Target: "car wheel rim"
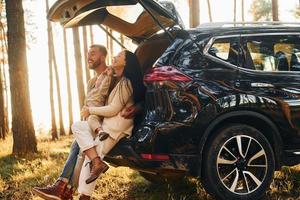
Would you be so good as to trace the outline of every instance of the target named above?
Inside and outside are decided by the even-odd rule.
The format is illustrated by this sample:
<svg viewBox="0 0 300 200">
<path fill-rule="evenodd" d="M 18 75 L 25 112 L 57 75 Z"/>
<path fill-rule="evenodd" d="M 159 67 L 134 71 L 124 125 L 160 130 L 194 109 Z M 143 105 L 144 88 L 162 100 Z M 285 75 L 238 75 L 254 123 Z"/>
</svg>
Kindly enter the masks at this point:
<svg viewBox="0 0 300 200">
<path fill-rule="evenodd" d="M 266 176 L 268 169 L 267 158 L 265 150 L 259 142 L 252 137 L 245 135 L 239 135 L 229 138 L 220 149 L 218 153 L 217 162 L 217 166 L 218 176 L 223 185 L 231 192 L 240 195 L 246 195 L 252 193 L 258 189 L 262 184 Z"/>
</svg>

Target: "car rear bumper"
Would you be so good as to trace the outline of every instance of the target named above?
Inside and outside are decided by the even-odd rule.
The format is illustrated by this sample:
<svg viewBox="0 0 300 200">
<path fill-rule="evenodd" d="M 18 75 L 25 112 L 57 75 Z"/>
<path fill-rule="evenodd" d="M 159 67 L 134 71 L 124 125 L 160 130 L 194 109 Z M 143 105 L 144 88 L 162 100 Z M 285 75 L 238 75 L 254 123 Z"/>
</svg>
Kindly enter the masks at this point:
<svg viewBox="0 0 300 200">
<path fill-rule="evenodd" d="M 130 140 L 126 139 L 121 141 L 111 150 L 109 154 L 105 156 L 104 160 L 114 166 L 124 166 L 129 167 L 136 170 L 141 171 L 152 173 L 184 173 L 192 175 L 197 171 L 195 168 L 198 162 L 197 155 L 173 154 L 168 154 L 169 160 L 163 160 L 143 159 L 140 154 L 135 151 L 132 144 Z"/>
</svg>

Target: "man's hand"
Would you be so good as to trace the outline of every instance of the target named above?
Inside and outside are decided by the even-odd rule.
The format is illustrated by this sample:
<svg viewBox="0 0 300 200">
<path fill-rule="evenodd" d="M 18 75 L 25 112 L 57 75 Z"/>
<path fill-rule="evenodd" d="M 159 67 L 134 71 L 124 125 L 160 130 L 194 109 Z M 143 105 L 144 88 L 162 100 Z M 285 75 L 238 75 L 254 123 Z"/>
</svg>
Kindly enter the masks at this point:
<svg viewBox="0 0 300 200">
<path fill-rule="evenodd" d="M 135 115 L 141 111 L 141 110 L 140 106 L 136 105 L 134 105 L 132 106 L 127 108 L 122 111 L 121 116 L 127 119 L 131 119 L 135 117 Z"/>
<path fill-rule="evenodd" d="M 87 106 L 83 106 L 82 110 L 81 111 L 81 116 L 84 120 L 85 119 L 90 115 L 89 110 Z"/>
</svg>

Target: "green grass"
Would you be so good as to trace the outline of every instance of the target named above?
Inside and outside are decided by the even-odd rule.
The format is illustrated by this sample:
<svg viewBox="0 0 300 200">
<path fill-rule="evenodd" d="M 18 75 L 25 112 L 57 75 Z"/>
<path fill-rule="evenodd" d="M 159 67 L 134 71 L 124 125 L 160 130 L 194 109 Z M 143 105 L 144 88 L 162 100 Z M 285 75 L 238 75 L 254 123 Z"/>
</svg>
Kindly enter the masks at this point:
<svg viewBox="0 0 300 200">
<path fill-rule="evenodd" d="M 52 141 L 46 136 L 40 136 L 38 139 L 38 148 L 39 152 L 25 157 L 17 157 L 11 155 L 12 145 L 12 138 L 8 137 L 5 141 L 0 141 L 0 199 L 26 200 L 29 199 L 39 200 L 37 196 L 33 195 L 31 189 L 35 186 L 45 186 L 54 182 L 59 175 L 65 160 L 67 157 L 73 137 L 63 137 L 56 141 Z M 213 198 L 207 194 L 201 185 L 200 181 L 194 178 L 187 178 L 178 183 L 171 185 L 157 184 L 153 184 L 147 181 L 137 172 L 125 167 L 114 168 L 112 166 L 102 177 L 98 179 L 96 189 L 93 195 L 94 199 L 107 200 L 156 200 L 160 199 L 165 200 L 212 200 Z M 280 171 L 275 173 L 275 178 L 271 186 L 266 195 L 265 200 L 287 200 L 300 199 L 300 165 L 291 168 L 285 167 Z"/>
</svg>

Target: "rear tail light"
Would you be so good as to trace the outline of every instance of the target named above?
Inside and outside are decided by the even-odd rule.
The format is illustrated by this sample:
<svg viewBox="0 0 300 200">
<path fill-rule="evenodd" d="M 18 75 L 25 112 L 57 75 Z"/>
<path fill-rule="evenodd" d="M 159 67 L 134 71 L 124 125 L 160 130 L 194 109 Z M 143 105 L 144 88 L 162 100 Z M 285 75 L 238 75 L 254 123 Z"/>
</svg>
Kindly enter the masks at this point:
<svg viewBox="0 0 300 200">
<path fill-rule="evenodd" d="M 149 83 L 159 81 L 173 81 L 184 82 L 188 82 L 192 80 L 191 78 L 178 70 L 175 67 L 171 66 L 164 66 L 160 67 L 155 67 L 150 70 L 144 77 L 144 81 L 147 83 Z"/>
<path fill-rule="evenodd" d="M 153 154 L 141 154 L 142 159 L 149 160 L 162 160 L 160 161 L 170 160 L 170 159 L 169 155 Z"/>
</svg>

